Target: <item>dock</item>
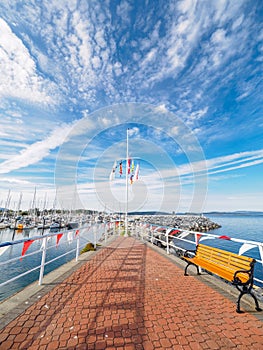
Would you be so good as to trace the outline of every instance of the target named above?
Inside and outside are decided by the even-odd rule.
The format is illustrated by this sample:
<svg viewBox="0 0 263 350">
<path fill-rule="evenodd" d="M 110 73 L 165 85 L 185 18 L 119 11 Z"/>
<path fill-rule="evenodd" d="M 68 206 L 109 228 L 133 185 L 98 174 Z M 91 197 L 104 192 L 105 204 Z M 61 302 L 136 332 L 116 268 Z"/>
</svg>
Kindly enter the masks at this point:
<svg viewBox="0 0 263 350">
<path fill-rule="evenodd" d="M 233 287 L 208 274 L 184 276 L 184 262 L 175 256 L 168 255 L 161 249 L 132 237 L 114 237 L 96 251 L 82 254 L 78 263 L 71 262 L 44 277 L 44 285 L 38 286 L 36 282 L 0 304 L 0 350 L 15 349 L 45 350 L 70 349 L 146 350 L 159 349 L 180 350 L 215 349 L 249 349 L 259 350 L 263 348 L 263 312 L 257 312 L 249 299 L 243 298 L 241 304 L 244 313 L 236 314 L 236 303 L 237 293 Z"/>
</svg>

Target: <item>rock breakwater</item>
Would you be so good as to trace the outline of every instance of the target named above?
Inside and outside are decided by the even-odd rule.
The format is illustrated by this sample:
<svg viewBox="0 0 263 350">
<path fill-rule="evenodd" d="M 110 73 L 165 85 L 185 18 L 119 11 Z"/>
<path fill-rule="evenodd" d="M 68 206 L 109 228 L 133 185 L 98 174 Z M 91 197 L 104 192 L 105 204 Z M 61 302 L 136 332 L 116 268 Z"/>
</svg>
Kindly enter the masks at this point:
<svg viewBox="0 0 263 350">
<path fill-rule="evenodd" d="M 147 215 L 140 217 L 140 221 L 146 222 L 155 225 L 172 227 L 180 229 L 198 232 L 205 232 L 216 229 L 221 227 L 220 225 L 212 221 L 208 218 L 204 216 L 190 215 Z"/>
</svg>

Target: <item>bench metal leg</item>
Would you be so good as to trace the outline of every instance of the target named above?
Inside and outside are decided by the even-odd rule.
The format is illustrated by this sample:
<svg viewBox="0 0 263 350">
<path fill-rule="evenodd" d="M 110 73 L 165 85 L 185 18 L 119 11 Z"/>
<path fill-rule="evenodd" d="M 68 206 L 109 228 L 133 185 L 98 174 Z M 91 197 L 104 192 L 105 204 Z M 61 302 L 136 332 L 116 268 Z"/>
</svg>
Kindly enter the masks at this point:
<svg viewBox="0 0 263 350">
<path fill-rule="evenodd" d="M 257 299 L 253 292 L 250 291 L 250 294 L 254 300 L 255 301 L 256 311 L 262 311 L 262 310 L 259 306 L 258 300 Z"/>
<path fill-rule="evenodd" d="M 237 307 L 236 312 L 238 313 L 242 313 L 242 311 L 240 309 L 240 302 L 243 295 L 247 293 L 245 292 L 240 292 L 240 294 L 237 301 Z"/>
<path fill-rule="evenodd" d="M 195 266 L 197 270 L 197 274 L 200 275 L 201 275 L 199 268 L 200 267 L 194 264 L 189 262 L 185 268 L 184 275 L 184 276 L 188 276 L 187 271 L 187 270 L 190 265 L 194 265 Z"/>
<path fill-rule="evenodd" d="M 184 276 L 188 276 L 187 271 L 189 265 L 190 265 L 189 262 L 185 268 L 184 272 Z"/>
<path fill-rule="evenodd" d="M 244 288 L 241 292 L 239 288 L 238 289 L 240 292 L 240 294 L 237 301 L 237 307 L 236 312 L 238 313 L 242 313 L 242 311 L 240 309 L 240 302 L 242 297 L 246 294 L 250 294 L 254 300 L 256 308 L 255 307 L 256 311 L 262 311 L 262 310 L 259 306 L 259 305 L 258 301 L 256 297 L 251 290 L 251 288 Z"/>
</svg>

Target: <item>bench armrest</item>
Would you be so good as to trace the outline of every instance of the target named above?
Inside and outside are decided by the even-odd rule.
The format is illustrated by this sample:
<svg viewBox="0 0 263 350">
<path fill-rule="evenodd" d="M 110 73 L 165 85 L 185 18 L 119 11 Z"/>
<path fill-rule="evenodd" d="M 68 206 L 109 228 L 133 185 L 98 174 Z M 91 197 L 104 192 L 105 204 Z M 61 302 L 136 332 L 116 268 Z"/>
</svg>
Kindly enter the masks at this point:
<svg viewBox="0 0 263 350">
<path fill-rule="evenodd" d="M 183 256 L 185 257 L 189 257 L 189 255 L 195 255 L 196 251 L 197 250 L 187 250 L 185 251 Z M 191 253 L 193 254 L 188 254 Z"/>
<path fill-rule="evenodd" d="M 236 285 L 244 284 L 240 279 L 239 279 L 237 275 L 240 273 L 246 273 L 248 276 L 248 280 L 245 284 L 247 284 L 251 279 L 252 278 L 251 271 L 252 270 L 237 270 L 234 274 L 232 283 L 235 285 L 238 284 Z"/>
</svg>

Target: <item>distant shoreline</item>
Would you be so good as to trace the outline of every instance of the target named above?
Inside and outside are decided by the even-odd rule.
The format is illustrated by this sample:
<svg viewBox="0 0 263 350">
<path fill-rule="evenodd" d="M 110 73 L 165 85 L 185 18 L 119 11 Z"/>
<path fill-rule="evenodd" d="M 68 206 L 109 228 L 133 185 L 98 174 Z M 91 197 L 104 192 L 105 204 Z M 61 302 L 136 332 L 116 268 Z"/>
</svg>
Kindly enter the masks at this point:
<svg viewBox="0 0 263 350">
<path fill-rule="evenodd" d="M 257 211 L 242 211 L 226 212 L 213 211 L 209 212 L 205 212 L 204 215 L 228 215 L 251 216 L 263 216 L 263 212 Z"/>
<path fill-rule="evenodd" d="M 185 215 L 185 216 L 189 215 L 193 216 L 210 215 L 224 215 L 251 216 L 263 216 L 263 212 L 259 211 L 234 211 L 230 212 L 226 211 L 227 212 L 221 211 L 212 211 L 200 213 L 192 213 L 188 212 L 182 213 L 184 212 L 174 213 L 163 212 L 153 211 L 146 211 L 142 212 L 132 212 L 127 214 L 130 215 Z"/>
</svg>

